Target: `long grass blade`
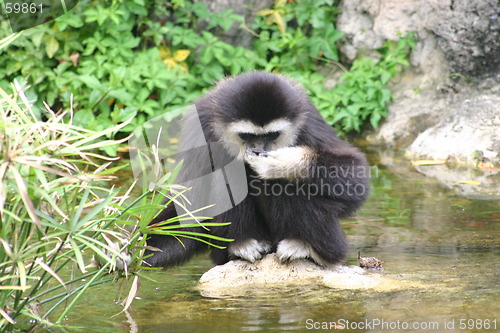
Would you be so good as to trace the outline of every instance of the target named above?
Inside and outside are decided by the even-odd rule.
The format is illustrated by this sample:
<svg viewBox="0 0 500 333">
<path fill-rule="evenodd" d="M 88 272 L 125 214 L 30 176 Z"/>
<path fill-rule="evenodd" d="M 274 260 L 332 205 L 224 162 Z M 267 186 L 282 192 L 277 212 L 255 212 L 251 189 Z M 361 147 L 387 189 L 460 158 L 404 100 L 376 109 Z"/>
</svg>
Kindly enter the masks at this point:
<svg viewBox="0 0 500 333">
<path fill-rule="evenodd" d="M 20 286 L 23 291 L 27 290 L 28 287 L 27 282 L 28 278 L 26 272 L 26 268 L 23 262 L 19 261 L 17 263 L 17 268 L 18 266 L 19 273 L 18 278 L 19 276 L 19 282 Z"/>
<path fill-rule="evenodd" d="M 11 318 L 8 313 L 1 308 L 0 309 L 0 315 L 11 324 L 15 324 L 15 323 L 14 319 Z"/>
<path fill-rule="evenodd" d="M 87 199 L 90 192 L 90 187 L 85 185 L 85 189 L 83 193 L 78 207 L 75 213 L 70 221 L 71 229 L 76 231 L 77 230 L 76 226 L 85 205 L 85 202 L 87 202 Z"/>
<path fill-rule="evenodd" d="M 139 276 L 136 275 L 133 280 L 131 288 L 127 297 L 125 300 L 124 308 L 123 308 L 122 312 L 127 311 L 135 297 L 136 296 L 139 289 Z"/>
<path fill-rule="evenodd" d="M 65 288 L 67 287 L 62 279 L 50 266 L 43 262 L 41 258 L 37 258 L 36 263 L 41 267 L 48 273 L 53 277 Z"/>
<path fill-rule="evenodd" d="M 74 142 L 74 146 L 77 147 L 81 147 L 85 149 L 89 147 L 88 143 L 103 137 L 110 133 L 113 133 L 128 125 L 134 118 L 132 116 L 131 118 L 124 122 L 115 126 L 111 127 L 107 129 L 89 136 L 76 142 Z M 123 143 L 129 139 L 127 138 L 123 139 Z M 94 146 L 92 149 L 97 147 Z M 113 143 L 117 143 L 116 141 Z"/>
<path fill-rule="evenodd" d="M 83 256 L 79 247 L 76 243 L 71 237 L 69 240 L 69 241 L 72 247 L 72 250 L 75 256 L 75 258 L 79 267 L 81 272 L 84 273 L 86 273 L 85 265 L 84 261 Z"/>
<path fill-rule="evenodd" d="M 107 205 L 109 205 L 110 201 L 114 199 L 114 196 L 110 194 L 101 202 L 97 205 L 89 212 L 77 222 L 75 220 L 74 225 L 75 229 L 78 230 L 80 229 L 87 223 L 92 219 L 96 217 Z M 84 202 L 82 199 L 82 201 L 79 208 L 84 206 Z M 86 190 L 89 189 L 87 186 Z"/>
<path fill-rule="evenodd" d="M 30 217 L 40 230 L 42 231 L 41 221 L 36 214 L 35 209 L 33 203 L 28 194 L 28 191 L 23 179 L 19 172 L 15 169 L 17 168 L 11 166 L 10 169 L 16 181 L 16 185 L 24 203 L 27 211 Z"/>
<path fill-rule="evenodd" d="M 5 194 L 6 190 L 4 187 L 4 178 L 6 174 L 7 169 L 9 165 L 7 162 L 5 163 L 0 164 L 0 216 L 3 216 L 4 205 L 6 198 Z"/>
</svg>

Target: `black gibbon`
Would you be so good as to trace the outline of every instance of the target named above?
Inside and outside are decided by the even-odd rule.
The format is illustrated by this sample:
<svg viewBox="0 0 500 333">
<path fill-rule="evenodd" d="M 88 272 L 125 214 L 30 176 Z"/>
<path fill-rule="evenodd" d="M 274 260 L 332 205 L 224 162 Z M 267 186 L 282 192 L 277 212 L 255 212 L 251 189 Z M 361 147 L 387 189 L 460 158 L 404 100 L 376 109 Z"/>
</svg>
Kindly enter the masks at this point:
<svg viewBox="0 0 500 333">
<path fill-rule="evenodd" d="M 286 262 L 301 258 L 308 258 L 323 266 L 340 263 L 347 255 L 347 244 L 338 220 L 351 214 L 358 209 L 368 194 L 369 188 L 369 168 L 364 155 L 348 143 L 338 138 L 311 103 L 304 90 L 298 83 L 281 75 L 256 71 L 223 80 L 212 90 L 198 100 L 195 105 L 206 143 L 218 143 L 228 160 L 237 159 L 244 162 L 248 195 L 232 208 L 214 217 L 213 222 L 232 222 L 227 226 L 204 228 L 186 228 L 186 230 L 206 233 L 235 240 L 224 249 L 211 248 L 211 258 L 217 264 L 224 264 L 230 260 L 239 258 L 253 262 L 274 251 L 281 262 Z M 165 267 L 182 263 L 194 254 L 207 248 L 204 243 L 188 238 L 177 239 L 171 236 L 150 235 L 147 244 L 160 249 L 145 261 L 150 265 Z M 184 159 L 182 171 L 184 177 L 193 178 L 207 173 L 198 160 L 194 152 Z M 176 209 L 171 204 L 150 223 L 157 223 L 176 216 Z M 187 122 L 185 131 L 180 140 L 190 140 L 189 127 Z"/>
</svg>

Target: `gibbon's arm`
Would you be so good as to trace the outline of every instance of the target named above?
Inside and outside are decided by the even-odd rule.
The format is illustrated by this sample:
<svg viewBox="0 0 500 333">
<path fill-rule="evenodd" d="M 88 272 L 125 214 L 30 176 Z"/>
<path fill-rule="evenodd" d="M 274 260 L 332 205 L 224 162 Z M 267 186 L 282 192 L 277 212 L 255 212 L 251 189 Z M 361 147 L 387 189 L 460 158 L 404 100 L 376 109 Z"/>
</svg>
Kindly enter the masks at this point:
<svg viewBox="0 0 500 333">
<path fill-rule="evenodd" d="M 335 149 L 320 150 L 305 146 L 286 147 L 269 152 L 265 155 L 244 154 L 244 159 L 257 174 L 260 178 L 269 180 L 274 179 L 286 179 L 293 182 L 308 183 L 308 190 L 312 196 L 320 196 L 332 198 L 342 204 L 343 208 L 338 217 L 348 215 L 360 206 L 369 193 L 369 167 L 365 157 L 355 148 L 344 142 L 338 141 Z"/>
<path fill-rule="evenodd" d="M 339 205 L 336 214 L 338 218 L 346 217 L 358 209 L 369 194 L 369 176 L 370 170 L 365 156 L 346 142 L 339 141 L 334 149 L 330 149 L 323 151 L 319 151 L 310 167 L 310 176 L 307 180 L 308 183 L 315 185 L 311 187 L 318 191 L 317 195 L 334 199 Z"/>
</svg>

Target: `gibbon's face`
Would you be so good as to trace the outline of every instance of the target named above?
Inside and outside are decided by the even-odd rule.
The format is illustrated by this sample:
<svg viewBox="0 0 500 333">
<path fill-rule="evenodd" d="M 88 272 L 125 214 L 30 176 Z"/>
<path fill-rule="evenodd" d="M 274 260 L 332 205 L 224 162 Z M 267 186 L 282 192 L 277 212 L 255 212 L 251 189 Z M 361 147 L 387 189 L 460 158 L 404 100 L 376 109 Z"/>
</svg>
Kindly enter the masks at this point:
<svg viewBox="0 0 500 333">
<path fill-rule="evenodd" d="M 307 96 L 304 91 L 297 83 L 279 75 L 262 72 L 252 72 L 224 80 L 218 84 L 217 88 L 208 96 L 212 110 L 212 126 L 220 141 L 225 143 L 226 149 L 236 155 L 242 155 L 249 149 L 255 149 L 270 152 L 282 148 L 293 146 L 306 118 L 306 113 L 309 107 Z"/>
<path fill-rule="evenodd" d="M 266 151 L 268 152 L 293 145 L 297 135 L 297 130 L 292 122 L 286 119 L 282 118 L 271 121 L 262 126 L 253 123 L 249 120 L 242 120 L 236 121 L 227 125 L 228 141 L 237 145 L 241 153 L 242 153 L 249 149 L 256 149 Z"/>
</svg>

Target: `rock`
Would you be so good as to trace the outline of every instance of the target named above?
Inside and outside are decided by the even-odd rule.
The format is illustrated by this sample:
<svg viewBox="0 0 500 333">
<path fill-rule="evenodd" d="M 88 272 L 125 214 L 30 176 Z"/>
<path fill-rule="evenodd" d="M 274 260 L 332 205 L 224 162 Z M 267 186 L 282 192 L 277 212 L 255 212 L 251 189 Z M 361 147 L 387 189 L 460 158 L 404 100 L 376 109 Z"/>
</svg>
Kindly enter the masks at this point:
<svg viewBox="0 0 500 333">
<path fill-rule="evenodd" d="M 500 76 L 489 78 L 470 83 L 461 82 L 442 85 L 419 92 L 404 87 L 412 80 L 407 80 L 396 89 L 396 98 L 389 108 L 389 115 L 377 131 L 367 136 L 368 142 L 379 143 L 404 150 L 406 157 L 412 160 L 428 159 L 449 161 L 444 165 L 414 166 L 416 170 L 430 177 L 437 178 L 444 186 L 453 190 L 460 196 L 476 199 L 496 199 L 500 193 L 500 137 L 497 132 L 500 127 Z M 393 169 L 391 158 L 380 162 Z M 492 167 L 480 168 L 475 167 L 480 163 L 491 164 Z M 464 181 L 475 181 L 477 185 L 464 183 Z"/>
<path fill-rule="evenodd" d="M 498 1 L 494 0 L 351 0 L 342 2 L 340 6 L 340 13 L 336 27 L 346 33 L 343 46 L 341 50 L 346 57 L 352 61 L 361 53 L 365 53 L 380 47 L 386 39 L 396 40 L 400 33 L 415 32 L 419 40 L 417 48 L 412 56 L 412 63 L 424 72 L 433 73 L 439 78 L 439 73 L 451 71 L 467 75 L 478 76 L 487 73 L 491 73 L 491 69 L 500 66 L 500 23 Z"/>
<path fill-rule="evenodd" d="M 478 76 L 490 72 L 492 68 L 500 66 L 500 32 L 499 5 L 498 0 L 428 0 L 423 3 L 419 2 L 419 13 L 425 28 L 437 36 L 439 46 L 445 55 L 452 72 L 457 72 L 468 75 Z"/>
<path fill-rule="evenodd" d="M 213 267 L 200 278 L 198 288 L 202 295 L 208 297 L 222 297 L 243 295 L 273 288 L 284 288 L 299 285 L 318 285 L 339 290 L 352 289 L 367 289 L 376 291 L 400 289 L 414 287 L 422 287 L 417 283 L 413 283 L 387 275 L 377 273 L 367 272 L 358 266 L 345 266 L 339 265 L 328 268 L 322 268 L 307 260 L 297 260 L 287 264 L 283 264 L 278 261 L 274 253 L 267 255 L 262 259 L 253 263 L 241 260 L 234 260 L 222 265 Z"/>
<path fill-rule="evenodd" d="M 500 106 L 499 100 L 500 90 L 500 24 L 498 0 L 354 0 L 341 2 L 337 28 L 345 32 L 344 44 L 341 49 L 345 58 L 352 61 L 361 53 L 369 55 L 387 39 L 396 40 L 400 34 L 414 32 L 418 38 L 417 45 L 410 58 L 413 68 L 402 74 L 393 85 L 394 101 L 389 107 L 389 114 L 376 132 L 368 136 L 368 142 L 379 144 L 383 143 L 392 147 L 408 149 L 408 155 L 414 158 L 452 159 L 463 164 L 472 164 L 471 153 L 478 152 L 497 166 L 500 162 L 500 140 L 495 130 L 499 128 Z"/>
<path fill-rule="evenodd" d="M 408 149 L 408 152 L 413 155 L 424 156 L 434 159 L 444 159 L 451 157 L 472 164 L 475 151 L 480 151 L 484 157 L 490 160 L 498 160 L 500 151 L 500 137 L 499 133 L 500 125 L 500 96 L 488 95 L 480 95 L 462 101 L 452 108 L 452 112 L 448 112 L 437 124 L 427 129 L 418 135 Z"/>
<path fill-rule="evenodd" d="M 496 165 L 500 165 L 500 138 L 497 133 L 500 126 L 500 74 L 496 76 L 477 80 L 471 83 L 449 81 L 433 88 L 429 88 L 417 92 L 413 89 L 409 89 L 410 82 L 415 82 L 410 79 L 396 88 L 394 101 L 389 107 L 389 115 L 376 132 L 367 136 L 368 141 L 374 143 L 383 143 L 389 146 L 406 149 L 409 157 L 413 159 L 429 158 L 434 159 L 449 159 L 460 164 L 472 166 L 476 163 L 472 155 L 479 152 L 482 156 Z"/>
<path fill-rule="evenodd" d="M 500 60 L 500 49 L 497 22 L 490 22 L 491 17 L 498 8 L 492 1 L 476 2 L 429 0 L 423 1 L 384 2 L 374 1 L 365 3 L 365 10 L 360 13 L 354 2 L 345 2 L 346 9 L 344 21 L 357 11 L 359 16 L 368 15 L 373 22 L 371 30 L 378 38 L 395 38 L 396 28 L 402 32 L 415 31 L 420 39 L 411 57 L 414 67 L 401 75 L 392 86 L 394 101 L 389 107 L 389 114 L 375 133 L 368 136 L 368 142 L 381 143 L 398 148 L 408 149 L 408 155 L 415 159 L 428 157 L 438 159 L 450 158 L 462 164 L 472 164 L 471 154 L 478 151 L 494 163 L 500 163 L 498 135 L 494 132 L 499 125 L 500 104 L 497 99 L 500 93 L 500 78 L 498 64 Z M 488 34 L 491 29 L 498 40 L 482 46 L 482 40 L 490 38 Z M 359 53 L 371 44 L 357 45 Z M 456 50 L 455 45 L 465 45 L 462 50 Z M 493 56 L 495 60 L 483 61 Z M 478 51 L 472 52 L 469 46 Z M 356 33 L 352 28 L 350 34 Z"/>
<path fill-rule="evenodd" d="M 265 8 L 269 8 L 273 6 L 273 0 L 263 0 L 250 2 L 242 0 L 200 0 L 213 14 L 228 9 L 232 9 L 234 13 L 241 15 L 244 17 L 246 25 L 249 26 L 253 23 L 253 19 L 258 11 Z M 249 31 L 240 28 L 241 22 L 235 22 L 231 28 L 226 31 L 219 30 L 216 34 L 223 41 L 236 46 L 242 46 L 250 48 L 255 38 L 255 36 Z M 203 30 L 203 24 L 199 27 Z M 207 24 L 208 20 L 204 23 Z"/>
</svg>

